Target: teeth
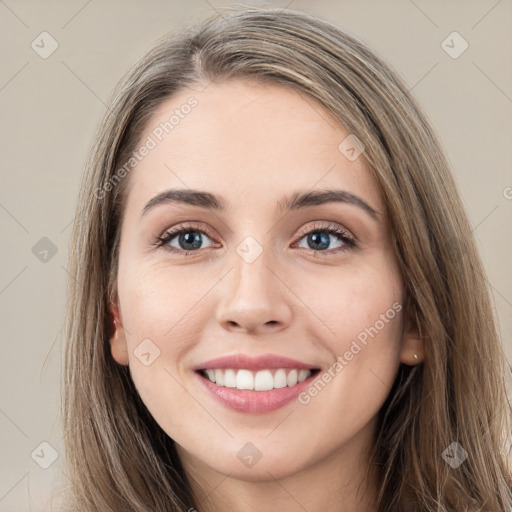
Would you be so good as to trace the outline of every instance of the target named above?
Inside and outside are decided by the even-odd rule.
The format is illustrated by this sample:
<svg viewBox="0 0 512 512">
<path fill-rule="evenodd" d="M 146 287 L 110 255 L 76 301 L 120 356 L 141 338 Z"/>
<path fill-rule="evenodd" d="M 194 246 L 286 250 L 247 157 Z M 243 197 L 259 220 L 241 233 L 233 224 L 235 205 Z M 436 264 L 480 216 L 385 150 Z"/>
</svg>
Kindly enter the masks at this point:
<svg viewBox="0 0 512 512">
<path fill-rule="evenodd" d="M 273 377 L 273 388 L 283 388 L 287 386 L 287 380 L 286 373 L 284 369 L 278 369 L 275 373 Z"/>
<path fill-rule="evenodd" d="M 261 370 L 256 373 L 254 380 L 254 390 L 259 391 L 265 391 L 270 390 L 274 388 L 274 382 L 272 374 L 269 370 Z"/>
<path fill-rule="evenodd" d="M 236 387 L 237 383 L 237 377 L 235 371 L 231 369 L 226 369 L 224 373 L 224 386 L 232 388 Z"/>
<path fill-rule="evenodd" d="M 308 377 L 311 372 L 302 370 L 298 373 L 298 382 L 302 382 Z M 308 372 L 310 373 L 305 373 Z"/>
<path fill-rule="evenodd" d="M 282 369 L 272 370 L 268 369 L 255 372 L 245 369 L 209 369 L 204 371 L 206 376 L 209 380 L 217 385 L 242 390 L 247 390 L 264 391 L 294 386 L 298 383 L 302 382 L 311 375 L 311 370 L 297 369 Z"/>
<path fill-rule="evenodd" d="M 236 380 L 236 385 L 237 389 L 244 390 L 254 390 L 254 377 L 251 371 L 242 369 L 237 371 Z"/>
<path fill-rule="evenodd" d="M 297 370 L 291 370 L 288 375 L 287 378 L 287 385 L 290 386 L 297 384 L 298 380 L 298 374 Z"/>
</svg>

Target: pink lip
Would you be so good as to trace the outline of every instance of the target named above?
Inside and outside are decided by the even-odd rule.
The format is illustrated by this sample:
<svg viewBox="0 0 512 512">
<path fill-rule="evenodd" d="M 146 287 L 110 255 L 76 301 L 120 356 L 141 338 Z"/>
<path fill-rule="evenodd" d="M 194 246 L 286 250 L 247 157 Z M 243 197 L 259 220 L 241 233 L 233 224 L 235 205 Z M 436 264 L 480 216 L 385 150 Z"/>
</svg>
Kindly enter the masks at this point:
<svg viewBox="0 0 512 512">
<path fill-rule="evenodd" d="M 254 370 L 287 368 L 294 369 L 319 369 L 310 364 L 303 363 L 299 361 L 282 356 L 270 354 L 263 355 L 255 358 L 242 354 L 235 355 L 222 357 L 210 360 L 195 366 L 193 370 L 218 369 L 226 368 L 237 369 L 243 369 Z"/>
<path fill-rule="evenodd" d="M 225 406 L 233 410 L 238 412 L 259 414 L 276 410 L 297 398 L 299 394 L 305 391 L 319 374 L 319 372 L 315 372 L 302 382 L 293 386 L 265 391 L 241 390 L 220 386 L 210 381 L 199 373 L 197 375 L 205 389 L 211 393 L 213 397 Z"/>
</svg>

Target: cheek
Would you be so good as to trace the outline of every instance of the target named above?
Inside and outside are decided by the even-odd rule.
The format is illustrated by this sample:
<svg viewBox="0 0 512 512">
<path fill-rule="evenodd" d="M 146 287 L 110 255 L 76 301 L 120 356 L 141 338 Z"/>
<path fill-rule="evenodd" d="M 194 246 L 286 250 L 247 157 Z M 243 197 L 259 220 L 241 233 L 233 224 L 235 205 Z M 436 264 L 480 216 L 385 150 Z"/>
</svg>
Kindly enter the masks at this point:
<svg viewBox="0 0 512 512">
<path fill-rule="evenodd" d="M 317 319 L 315 330 L 324 342 L 328 343 L 334 353 L 341 353 L 348 349 L 352 339 L 359 339 L 363 344 L 365 340 L 377 337 L 397 342 L 401 327 L 402 292 L 401 283 L 391 262 L 384 270 L 378 265 L 365 265 L 358 268 L 352 267 L 340 268 L 334 271 L 331 267 L 328 274 L 303 278 L 294 285 L 304 304 Z M 313 320 L 309 323 L 314 326 Z"/>
<path fill-rule="evenodd" d="M 198 323 L 189 320 L 201 312 L 201 300 L 209 286 L 215 283 L 215 276 L 205 276 L 198 273 L 188 271 L 183 267 L 171 268 L 167 265 L 133 266 L 129 268 L 129 272 L 120 273 L 119 292 L 122 302 L 122 309 L 130 330 L 140 336 L 158 339 L 168 338 L 179 339 L 182 330 L 187 326 L 187 333 Z M 136 338 L 131 341 L 136 342 Z"/>
<path fill-rule="evenodd" d="M 392 385 L 399 363 L 401 341 L 403 300 L 401 282 L 391 261 L 387 266 L 365 266 L 358 269 L 340 269 L 337 278 L 317 280 L 315 284 L 322 284 L 322 293 L 310 283 L 303 288 L 302 297 L 317 317 L 312 334 L 326 348 L 331 355 L 330 375 L 325 375 L 324 381 L 331 390 L 326 392 L 324 397 L 339 403 L 346 401 L 346 405 L 354 410 L 384 400 Z"/>
<path fill-rule="evenodd" d="M 322 320 L 315 328 L 314 336 L 322 341 L 332 355 L 332 365 L 322 374 L 321 382 L 314 383 L 299 399 L 312 416 L 319 418 L 319 424 L 342 424 L 349 430 L 357 431 L 376 414 L 391 389 L 399 364 L 402 321 L 402 290 L 400 281 L 391 263 L 385 271 L 377 271 L 377 266 L 363 268 L 359 271 L 344 269 L 338 279 L 326 280 L 323 284 L 324 293 L 311 294 L 310 299 L 316 298 L 314 310 Z"/>
<path fill-rule="evenodd" d="M 200 338 L 206 316 L 204 307 L 205 302 L 201 300 L 210 284 L 203 282 L 193 274 L 177 268 L 171 273 L 168 268 L 154 266 L 139 270 L 133 266 L 125 270 L 120 266 L 119 290 L 128 350 L 130 371 L 135 384 L 143 400 L 150 409 L 155 407 L 160 408 L 159 397 L 171 395 L 178 400 L 173 402 L 178 408 L 187 404 L 178 401 L 183 394 L 178 382 L 181 378 L 177 366 L 185 354 Z"/>
</svg>

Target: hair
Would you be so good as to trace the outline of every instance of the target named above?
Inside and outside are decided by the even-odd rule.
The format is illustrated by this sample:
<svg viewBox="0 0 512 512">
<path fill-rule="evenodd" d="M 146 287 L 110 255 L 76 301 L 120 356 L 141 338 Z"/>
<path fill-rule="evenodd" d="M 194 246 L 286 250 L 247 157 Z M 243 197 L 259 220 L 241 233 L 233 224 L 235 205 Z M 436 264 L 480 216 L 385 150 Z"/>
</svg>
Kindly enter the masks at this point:
<svg viewBox="0 0 512 512">
<path fill-rule="evenodd" d="M 184 511 L 198 506 L 172 440 L 158 425 L 138 395 L 127 366 L 118 365 L 109 353 L 113 322 L 108 308 L 115 298 L 121 222 L 130 177 L 113 182 L 117 170 L 132 156 L 150 119 L 164 100 L 186 87 L 236 79 L 254 80 L 262 84 L 284 85 L 316 100 L 365 145 L 364 156 L 385 202 L 404 285 L 404 310 L 414 321 L 425 347 L 425 360 L 417 366 L 400 365 L 391 391 L 380 411 L 370 462 L 380 478 L 376 508 L 380 512 L 424 512 L 503 511 L 512 508 L 509 456 L 510 410 L 504 380 L 509 370 L 497 330 L 488 284 L 464 208 L 441 145 L 426 117 L 397 73 L 362 43 L 331 24 L 301 12 L 271 8 L 238 8 L 182 33 L 163 36 L 132 66 L 114 91 L 91 150 L 80 191 L 70 252 L 62 410 L 70 505 L 73 512 L 148 511 Z M 443 451 L 457 441 L 469 456 L 455 469 L 444 461 Z"/>
</svg>

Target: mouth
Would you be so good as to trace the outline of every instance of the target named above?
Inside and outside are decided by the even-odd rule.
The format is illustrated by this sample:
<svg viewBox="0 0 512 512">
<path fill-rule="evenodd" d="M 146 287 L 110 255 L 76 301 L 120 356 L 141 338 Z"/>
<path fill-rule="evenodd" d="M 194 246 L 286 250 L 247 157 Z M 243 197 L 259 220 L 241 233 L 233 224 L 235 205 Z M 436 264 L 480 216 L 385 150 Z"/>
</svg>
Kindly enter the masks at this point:
<svg viewBox="0 0 512 512">
<path fill-rule="evenodd" d="M 319 368 L 306 369 L 302 368 L 276 368 L 261 369 L 257 371 L 240 368 L 210 368 L 195 370 L 201 377 L 220 388 L 231 388 L 243 391 L 267 392 L 275 389 L 279 389 L 296 386 L 308 379 L 313 378 L 320 372 Z"/>
</svg>

